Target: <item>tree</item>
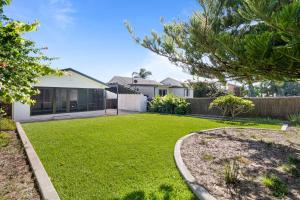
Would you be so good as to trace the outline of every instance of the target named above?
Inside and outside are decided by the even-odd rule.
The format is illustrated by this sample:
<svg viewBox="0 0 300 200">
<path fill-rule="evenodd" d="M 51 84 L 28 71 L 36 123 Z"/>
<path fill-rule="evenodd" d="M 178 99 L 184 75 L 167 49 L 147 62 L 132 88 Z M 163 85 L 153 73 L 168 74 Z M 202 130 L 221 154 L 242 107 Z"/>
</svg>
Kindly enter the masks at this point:
<svg viewBox="0 0 300 200">
<path fill-rule="evenodd" d="M 198 98 L 201 97 L 217 97 L 222 96 L 226 94 L 226 92 L 222 89 L 215 83 L 203 82 L 200 81 L 196 82 L 189 82 L 189 84 L 188 85 L 193 88 L 194 93 L 194 97 Z"/>
<path fill-rule="evenodd" d="M 223 116 L 229 115 L 233 118 L 242 113 L 246 113 L 254 109 L 254 104 L 252 101 L 244 99 L 240 97 L 237 97 L 233 95 L 229 94 L 229 95 L 222 96 L 217 98 L 210 104 L 209 109 L 217 108 L 218 109 L 222 112 Z"/>
<path fill-rule="evenodd" d="M 279 0 L 199 0 L 202 10 L 193 14 L 187 22 L 177 20 L 170 23 L 164 23 L 164 30 L 162 34 L 158 34 L 154 32 L 142 39 L 136 36 L 131 26 L 126 22 L 127 28 L 135 41 L 151 51 L 166 57 L 173 63 L 190 71 L 191 74 L 209 78 L 217 78 L 222 81 L 229 79 L 251 83 L 263 80 L 295 80 L 300 79 L 300 17 L 299 13 L 300 7 L 300 0 Z"/>
<path fill-rule="evenodd" d="M 139 72 L 134 72 L 132 73 L 135 78 L 139 78 L 146 79 L 153 74 L 151 73 L 153 72 L 148 71 L 144 68 L 141 68 Z"/>
<path fill-rule="evenodd" d="M 8 18 L 3 13 L 3 6 L 9 5 L 10 0 L 0 0 L 0 73 L 0 101 L 7 103 L 11 103 L 17 101 L 30 104 L 34 102 L 29 98 L 39 92 L 33 88 L 33 84 L 37 82 L 38 78 L 45 75 L 56 74 L 58 75 L 62 73 L 57 70 L 52 69 L 50 65 L 52 58 L 45 56 L 43 52 L 46 48 L 37 48 L 34 42 L 23 37 L 24 34 L 33 31 L 37 30 L 39 23 L 35 22 L 30 24 Z"/>
</svg>

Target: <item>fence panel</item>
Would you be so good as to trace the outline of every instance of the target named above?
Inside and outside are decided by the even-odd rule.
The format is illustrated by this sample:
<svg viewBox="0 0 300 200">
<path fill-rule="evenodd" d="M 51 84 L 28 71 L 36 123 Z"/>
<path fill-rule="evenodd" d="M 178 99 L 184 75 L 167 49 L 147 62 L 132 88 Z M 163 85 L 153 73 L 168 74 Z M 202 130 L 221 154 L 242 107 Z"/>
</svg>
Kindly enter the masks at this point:
<svg viewBox="0 0 300 200">
<path fill-rule="evenodd" d="M 248 113 L 243 114 L 240 116 L 247 117 L 267 117 L 283 119 L 287 119 L 290 114 L 300 114 L 300 97 L 269 97 L 265 98 L 247 98 L 255 104 L 254 110 Z M 209 110 L 209 105 L 213 100 L 213 98 L 190 98 L 186 100 L 190 103 L 191 114 L 212 115 L 221 115 L 221 112 L 216 109 Z"/>
</svg>

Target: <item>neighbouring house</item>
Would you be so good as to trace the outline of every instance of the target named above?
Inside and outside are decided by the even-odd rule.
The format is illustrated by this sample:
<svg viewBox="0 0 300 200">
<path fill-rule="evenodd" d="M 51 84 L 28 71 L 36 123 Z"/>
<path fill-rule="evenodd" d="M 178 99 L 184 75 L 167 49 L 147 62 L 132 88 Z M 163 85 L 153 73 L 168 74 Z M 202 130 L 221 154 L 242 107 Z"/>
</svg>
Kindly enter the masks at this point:
<svg viewBox="0 0 300 200">
<path fill-rule="evenodd" d="M 109 82 L 108 84 L 118 84 L 130 88 L 135 91 L 139 92 L 151 99 L 152 98 L 156 96 L 164 96 L 168 94 L 174 94 L 174 95 L 183 97 L 188 98 L 193 98 L 193 89 L 188 87 L 183 83 L 177 80 L 171 78 L 167 78 L 160 82 L 153 80 L 131 77 L 114 76 Z"/>
<path fill-rule="evenodd" d="M 241 88 L 240 86 L 229 83 L 226 85 L 226 90 L 227 92 L 232 94 L 236 96 L 240 96 L 242 95 L 241 92 Z"/>
<path fill-rule="evenodd" d="M 39 89 L 40 93 L 32 98 L 37 102 L 31 106 L 18 102 L 12 103 L 12 118 L 16 121 L 32 121 L 53 119 L 60 118 L 73 117 L 96 116 L 102 115 L 105 113 L 106 93 L 105 88 L 107 88 L 106 84 L 100 81 L 75 70 L 70 68 L 62 70 L 66 72 L 66 74 L 62 76 L 45 76 L 41 78 L 38 83 L 33 86 L 38 89 Z"/>
</svg>

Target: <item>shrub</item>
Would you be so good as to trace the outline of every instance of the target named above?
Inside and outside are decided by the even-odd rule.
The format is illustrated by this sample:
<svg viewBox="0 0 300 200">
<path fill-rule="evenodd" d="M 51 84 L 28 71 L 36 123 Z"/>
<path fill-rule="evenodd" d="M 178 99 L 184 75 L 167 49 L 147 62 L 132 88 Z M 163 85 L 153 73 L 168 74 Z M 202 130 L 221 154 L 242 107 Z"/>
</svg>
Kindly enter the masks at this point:
<svg viewBox="0 0 300 200">
<path fill-rule="evenodd" d="M 16 128 L 15 122 L 12 120 L 7 118 L 4 118 L 0 119 L 0 130 L 6 131 L 11 130 L 15 130 Z"/>
<path fill-rule="evenodd" d="M 273 174 L 267 174 L 262 178 L 262 182 L 264 186 L 265 186 L 271 190 L 273 195 L 276 197 L 283 197 L 288 194 L 288 187 L 286 183 L 284 182 L 278 177 Z"/>
<path fill-rule="evenodd" d="M 251 111 L 254 107 L 254 105 L 252 101 L 248 100 L 229 94 L 229 95 L 222 96 L 217 98 L 210 104 L 209 109 L 216 108 L 222 111 L 223 116 L 229 115 L 230 116 L 233 118 L 238 115 L 242 113 L 245 113 Z"/>
<path fill-rule="evenodd" d="M 0 132 L 0 149 L 2 147 L 6 147 L 9 143 L 10 134 L 9 136 L 9 134 L 4 132 Z"/>
<path fill-rule="evenodd" d="M 234 184 L 238 181 L 239 166 L 237 162 L 234 160 L 232 161 L 231 161 L 225 165 L 224 172 L 224 176 L 225 182 L 227 185 Z"/>
<path fill-rule="evenodd" d="M 172 95 L 167 95 L 163 97 L 158 96 L 154 97 L 152 101 L 150 102 L 150 106 L 149 110 L 152 112 L 164 113 L 175 114 L 186 114 L 188 110 L 189 103 L 183 98 Z"/>
<path fill-rule="evenodd" d="M 288 116 L 288 118 L 291 124 L 293 125 L 300 126 L 300 113 L 298 114 L 292 114 Z"/>
</svg>

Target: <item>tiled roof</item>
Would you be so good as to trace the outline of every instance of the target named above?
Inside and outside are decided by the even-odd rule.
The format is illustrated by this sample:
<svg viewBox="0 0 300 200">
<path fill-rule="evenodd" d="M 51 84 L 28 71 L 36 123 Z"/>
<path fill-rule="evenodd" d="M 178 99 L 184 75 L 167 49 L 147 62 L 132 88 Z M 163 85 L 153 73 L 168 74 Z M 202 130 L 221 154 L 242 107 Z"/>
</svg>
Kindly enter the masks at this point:
<svg viewBox="0 0 300 200">
<path fill-rule="evenodd" d="M 119 76 L 115 76 L 108 82 L 111 83 L 118 83 L 122 85 L 162 85 L 162 84 L 156 81 L 147 79 L 138 78 L 124 77 Z"/>
</svg>

